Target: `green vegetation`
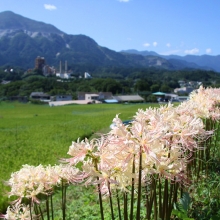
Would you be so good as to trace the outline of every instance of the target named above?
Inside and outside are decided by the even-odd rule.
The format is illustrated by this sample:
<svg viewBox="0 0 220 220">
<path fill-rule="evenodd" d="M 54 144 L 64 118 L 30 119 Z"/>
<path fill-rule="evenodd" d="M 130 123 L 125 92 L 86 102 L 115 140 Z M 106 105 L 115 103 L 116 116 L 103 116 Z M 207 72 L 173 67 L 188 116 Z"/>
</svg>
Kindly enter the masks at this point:
<svg viewBox="0 0 220 220">
<path fill-rule="evenodd" d="M 212 71 L 194 70 L 171 71 L 153 68 L 144 69 L 136 68 L 112 68 L 114 67 L 106 69 L 102 68 L 97 68 L 90 71 L 93 77 L 92 79 L 77 78 L 80 76 L 74 73 L 73 73 L 74 79 L 69 80 L 57 81 L 57 77 L 44 77 L 41 73 L 36 70 L 32 72 L 24 74 L 24 71 L 18 69 L 13 72 L 5 72 L 0 69 L 0 80 L 11 81 L 9 84 L 0 84 L 0 95 L 1 99 L 9 99 L 14 96 L 30 97 L 31 92 L 44 92 L 51 95 L 64 94 L 73 94 L 73 99 L 77 99 L 77 92 L 111 92 L 114 94 L 140 94 L 147 101 L 153 101 L 153 97 L 149 96 L 154 92 L 160 91 L 168 93 L 173 92 L 174 89 L 179 87 L 178 81 L 182 80 L 187 82 L 192 81 L 196 82 L 197 81 L 202 82 L 204 86 L 215 87 L 220 87 L 220 75 Z M 77 71 L 83 73 L 82 70 L 73 69 L 73 72 Z"/>
<path fill-rule="evenodd" d="M 0 102 L 0 156 L 1 160 L 0 173 L 0 177 L 1 181 L 0 186 L 0 212 L 5 209 L 7 205 L 6 203 L 7 197 L 3 197 L 6 189 L 3 182 L 9 178 L 11 173 L 20 169 L 23 164 L 37 165 L 42 164 L 46 165 L 51 164 L 57 164 L 59 159 L 67 156 L 67 152 L 72 142 L 73 141 L 80 137 L 82 139 L 86 137 L 89 137 L 97 132 L 107 132 L 112 121 L 116 114 L 121 113 L 122 120 L 131 118 L 140 107 L 144 109 L 150 105 L 143 104 L 126 104 L 128 105 L 112 104 L 82 105 L 71 105 L 59 107 L 49 107 L 49 105 L 42 105 L 24 104 L 13 102 Z"/>
<path fill-rule="evenodd" d="M 119 112 L 122 120 L 131 118 L 139 108 L 144 109 L 150 106 L 146 104 L 128 104 L 124 105 L 118 104 L 78 105 L 71 105 L 59 107 L 50 107 L 46 105 L 23 104 L 14 102 L 0 102 L 0 154 L 1 158 L 0 175 L 0 180 L 8 180 L 11 173 L 20 169 L 23 164 L 37 165 L 42 164 L 46 165 L 51 164 L 57 164 L 59 159 L 63 157 L 68 157 L 67 152 L 72 141 L 76 141 L 77 138 L 94 137 L 96 132 L 105 133 L 109 132 L 109 126 L 114 116 Z M 170 218 L 177 220 L 183 219 L 208 220 L 210 219 L 215 220 L 219 219 L 220 213 L 220 184 L 219 167 L 219 154 L 216 153 L 214 157 L 209 162 L 211 168 L 207 175 L 207 170 L 197 172 L 193 180 L 187 188 L 189 193 L 183 193 L 182 197 L 174 206 L 172 213 L 175 217 Z M 86 187 L 78 185 L 67 187 L 66 213 L 67 213 L 66 219 L 71 220 L 89 219 L 93 220 L 100 219 L 100 214 L 98 198 L 94 186 Z M 61 194 L 59 191 L 54 198 L 54 215 L 56 220 L 62 219 L 62 212 L 60 208 L 60 198 Z M 7 189 L 1 181 L 0 202 L 0 212 L 4 213 L 7 206 L 7 198 L 4 193 Z M 107 196 L 103 202 L 105 219 L 112 219 Z M 114 212 L 117 213 L 117 202 L 114 198 Z M 141 218 L 145 216 L 144 207 L 140 214 Z M 212 139 L 213 143 L 218 139 Z M 120 207 L 122 212 L 124 207 Z M 209 139 L 208 142 L 212 143 Z"/>
</svg>

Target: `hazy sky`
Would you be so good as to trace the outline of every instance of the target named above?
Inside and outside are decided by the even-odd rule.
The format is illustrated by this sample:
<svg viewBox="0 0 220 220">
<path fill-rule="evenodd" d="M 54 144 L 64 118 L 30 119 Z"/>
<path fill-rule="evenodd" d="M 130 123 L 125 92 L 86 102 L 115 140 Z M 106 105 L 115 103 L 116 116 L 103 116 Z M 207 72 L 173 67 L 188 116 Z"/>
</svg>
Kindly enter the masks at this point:
<svg viewBox="0 0 220 220">
<path fill-rule="evenodd" d="M 0 12 L 9 10 L 26 17 L 54 25 L 63 32 L 74 35 L 83 34 L 92 38 L 100 45 L 116 51 L 131 49 L 135 49 L 141 51 L 147 50 L 156 52 L 165 55 L 174 54 L 183 56 L 188 54 L 197 55 L 209 54 L 210 55 L 220 55 L 220 0 L 18 0 L 0 0 Z"/>
</svg>

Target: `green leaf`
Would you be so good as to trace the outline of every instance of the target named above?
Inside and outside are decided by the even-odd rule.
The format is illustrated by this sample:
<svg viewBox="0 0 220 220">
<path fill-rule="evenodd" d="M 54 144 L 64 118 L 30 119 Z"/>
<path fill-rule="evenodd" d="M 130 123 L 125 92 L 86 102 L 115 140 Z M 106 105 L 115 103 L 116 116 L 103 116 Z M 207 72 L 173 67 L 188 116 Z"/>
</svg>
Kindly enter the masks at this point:
<svg viewBox="0 0 220 220">
<path fill-rule="evenodd" d="M 189 197 L 189 193 L 185 192 L 184 191 L 183 196 L 180 200 L 180 204 L 181 203 L 184 210 L 187 211 L 189 207 L 191 200 L 190 195 Z"/>
<path fill-rule="evenodd" d="M 183 197 L 181 198 L 179 203 L 174 204 L 174 209 L 172 210 L 172 214 L 175 215 L 179 218 L 185 220 L 189 220 L 192 218 L 188 218 L 187 213 L 187 211 L 189 207 L 191 200 L 188 193 L 186 192 L 184 192 L 183 195 Z"/>
</svg>

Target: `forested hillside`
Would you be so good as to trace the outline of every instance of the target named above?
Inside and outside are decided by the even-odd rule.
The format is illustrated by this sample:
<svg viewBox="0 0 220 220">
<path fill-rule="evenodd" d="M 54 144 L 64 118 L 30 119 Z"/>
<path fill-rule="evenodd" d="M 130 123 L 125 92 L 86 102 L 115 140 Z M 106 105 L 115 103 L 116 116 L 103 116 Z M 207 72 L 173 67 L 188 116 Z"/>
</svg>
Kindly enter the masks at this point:
<svg viewBox="0 0 220 220">
<path fill-rule="evenodd" d="M 147 96 L 153 92 L 159 91 L 164 92 L 173 92 L 174 89 L 179 87 L 178 81 L 182 80 L 187 82 L 192 81 L 197 81 L 202 82 L 204 86 L 220 87 L 220 75 L 214 71 L 192 70 L 171 71 L 153 68 L 112 68 L 106 69 L 96 69 L 96 71 L 92 71 L 92 79 L 79 78 L 79 74 L 73 74 L 73 78 L 69 80 L 59 80 L 55 77 L 46 77 L 38 71 L 33 71 L 32 73 L 26 74 L 21 70 L 13 70 L 13 72 L 8 72 L 0 71 L 0 80 L 6 84 L 0 84 L 0 95 L 1 99 L 8 98 L 14 96 L 30 96 L 31 92 L 41 91 L 51 95 L 62 94 L 72 94 L 74 99 L 77 97 L 77 92 L 111 92 L 114 94 L 142 94 L 143 96 Z"/>
</svg>

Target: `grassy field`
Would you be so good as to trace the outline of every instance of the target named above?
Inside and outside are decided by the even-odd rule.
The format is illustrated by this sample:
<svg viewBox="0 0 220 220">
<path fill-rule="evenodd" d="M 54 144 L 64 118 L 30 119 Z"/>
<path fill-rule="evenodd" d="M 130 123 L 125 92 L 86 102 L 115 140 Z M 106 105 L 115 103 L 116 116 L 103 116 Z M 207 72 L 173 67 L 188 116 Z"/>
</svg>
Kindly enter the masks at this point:
<svg viewBox="0 0 220 220">
<path fill-rule="evenodd" d="M 42 164 L 46 165 L 49 164 L 57 164 L 59 159 L 63 157 L 68 157 L 67 152 L 72 141 L 80 137 L 82 139 L 86 137 L 90 137 L 97 132 L 109 132 L 109 126 L 116 114 L 120 113 L 120 117 L 122 120 L 131 119 L 132 117 L 139 108 L 146 109 L 150 104 L 107 104 L 85 105 L 72 105 L 56 107 L 50 107 L 47 105 L 41 105 L 25 104 L 14 102 L 0 102 L 0 156 L 1 160 L 0 173 L 0 213 L 5 207 L 7 198 L 4 194 L 6 189 L 2 181 L 9 179 L 11 173 L 20 169 L 23 164 L 37 165 Z"/>
</svg>

